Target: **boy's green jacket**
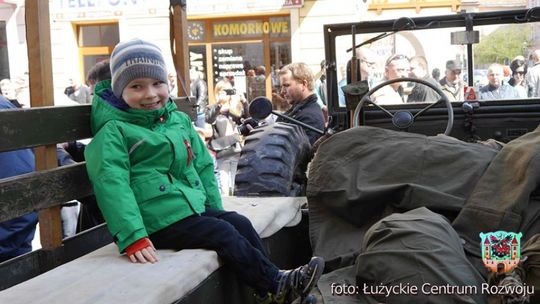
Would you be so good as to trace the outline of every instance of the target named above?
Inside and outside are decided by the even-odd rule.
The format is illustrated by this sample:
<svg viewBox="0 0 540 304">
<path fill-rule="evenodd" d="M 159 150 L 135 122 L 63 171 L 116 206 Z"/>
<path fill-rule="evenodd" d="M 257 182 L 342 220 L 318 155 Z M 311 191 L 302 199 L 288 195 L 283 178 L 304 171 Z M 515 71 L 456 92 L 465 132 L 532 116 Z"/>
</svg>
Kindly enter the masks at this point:
<svg viewBox="0 0 540 304">
<path fill-rule="evenodd" d="M 170 100 L 163 108 L 156 110 L 148 110 L 134 109 L 120 110 L 101 98 L 100 95 L 110 88 L 110 81 L 103 81 L 98 84 L 92 106 L 91 124 L 94 137 L 85 150 L 87 172 L 92 183 L 98 204 L 106 220 L 108 228 L 121 252 L 132 243 L 189 216 L 202 213 L 207 208 L 223 209 L 214 171 L 213 161 L 206 147 L 193 127 L 190 118 L 184 113 L 176 111 L 176 105 Z"/>
</svg>

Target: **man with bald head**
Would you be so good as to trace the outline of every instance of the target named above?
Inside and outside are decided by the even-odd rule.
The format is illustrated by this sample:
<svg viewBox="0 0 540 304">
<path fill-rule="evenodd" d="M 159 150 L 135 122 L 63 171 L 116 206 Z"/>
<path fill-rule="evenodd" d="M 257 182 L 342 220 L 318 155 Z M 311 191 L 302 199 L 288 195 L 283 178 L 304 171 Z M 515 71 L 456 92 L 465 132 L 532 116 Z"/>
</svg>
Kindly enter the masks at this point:
<svg viewBox="0 0 540 304">
<path fill-rule="evenodd" d="M 359 67 L 356 80 L 359 81 L 367 81 L 369 88 L 373 87 L 377 80 L 374 78 L 374 74 L 377 68 L 377 63 L 379 59 L 377 53 L 371 49 L 364 46 L 356 49 L 356 55 Z M 351 83 L 351 74 L 350 59 L 347 63 L 347 83 Z"/>
<path fill-rule="evenodd" d="M 526 77 L 527 84 L 532 88 L 532 93 L 531 97 L 539 97 L 540 95 L 540 49 L 536 49 L 529 57 L 533 63 L 533 66 L 529 68 Z"/>
<path fill-rule="evenodd" d="M 367 80 L 369 88 L 373 87 L 376 81 L 374 76 L 377 66 L 378 56 L 374 51 L 369 48 L 365 47 L 357 48 L 357 58 L 359 58 L 360 74 L 362 80 Z"/>
<path fill-rule="evenodd" d="M 506 82 L 503 82 L 503 66 L 496 63 L 489 66 L 487 74 L 488 81 L 488 85 L 484 86 L 480 89 L 480 94 L 479 99 L 482 100 L 513 99 L 520 99 L 519 94 L 517 90 Z"/>
</svg>

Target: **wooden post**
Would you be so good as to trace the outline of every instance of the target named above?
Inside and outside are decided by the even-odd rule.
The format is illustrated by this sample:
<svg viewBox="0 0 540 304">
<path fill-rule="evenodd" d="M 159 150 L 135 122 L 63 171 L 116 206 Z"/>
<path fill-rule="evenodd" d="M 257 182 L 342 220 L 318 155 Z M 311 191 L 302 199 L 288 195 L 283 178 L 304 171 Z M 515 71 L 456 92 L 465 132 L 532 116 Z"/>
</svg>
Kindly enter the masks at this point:
<svg viewBox="0 0 540 304">
<path fill-rule="evenodd" d="M 171 9 L 172 11 L 170 16 L 171 20 L 170 24 L 171 40 L 171 49 L 174 63 L 177 75 L 178 96 L 189 96 L 191 95 L 189 87 L 190 87 L 189 69 L 189 51 L 187 41 L 187 17 L 185 1 L 171 1 L 176 3 L 171 5 Z M 180 2 L 183 4 L 178 4 Z"/>
<path fill-rule="evenodd" d="M 52 65 L 50 34 L 49 7 L 49 1 L 37 0 L 25 0 L 26 37 L 28 52 L 29 76 L 30 97 L 31 107 L 54 106 L 53 92 Z M 60 206 L 39 211 L 40 236 L 43 249 L 49 250 L 62 245 L 62 237 L 60 213 Z M 57 166 L 56 150 L 55 144 L 43 147 L 39 147 L 35 149 L 36 161 L 36 170 L 43 170 L 53 168 Z"/>
</svg>

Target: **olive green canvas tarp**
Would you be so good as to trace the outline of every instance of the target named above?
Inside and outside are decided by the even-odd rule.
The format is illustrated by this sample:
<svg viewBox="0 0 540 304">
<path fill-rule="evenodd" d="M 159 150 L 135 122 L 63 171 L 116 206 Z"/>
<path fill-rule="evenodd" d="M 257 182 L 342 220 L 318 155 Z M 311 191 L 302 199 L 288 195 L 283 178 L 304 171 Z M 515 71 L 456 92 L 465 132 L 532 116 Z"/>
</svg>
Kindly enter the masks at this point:
<svg viewBox="0 0 540 304">
<path fill-rule="evenodd" d="M 386 215 L 396 212 L 403 212 L 420 207 L 426 207 L 453 220 L 459 213 L 475 185 L 498 151 L 485 145 L 467 143 L 445 136 L 429 137 L 412 133 L 399 132 L 373 127 L 358 127 L 341 132 L 333 136 L 321 145 L 310 166 L 307 190 L 310 224 L 310 237 L 314 253 L 325 258 L 327 262 L 327 269 L 336 269 L 353 264 L 356 256 L 360 253 L 363 235 L 370 226 Z"/>
<path fill-rule="evenodd" d="M 536 129 L 508 143 L 491 162 L 486 171 L 476 184 L 463 209 L 453 223 L 453 226 L 461 237 L 465 240 L 464 247 L 468 255 L 477 258 L 476 264 L 480 266 L 480 242 L 478 242 L 478 233 L 501 230 L 505 231 L 519 232 L 523 234 L 522 239 L 523 243 L 534 235 L 540 233 L 540 199 L 539 195 L 540 173 L 540 128 Z"/>
<path fill-rule="evenodd" d="M 529 298 L 529 303 L 540 303 L 540 235 L 535 235 L 522 245 L 522 262 L 514 272 L 490 277 L 516 277 L 519 281 L 489 281 L 492 285 L 488 285 L 476 267 L 472 265 L 463 251 L 462 240 L 447 220 L 442 216 L 422 207 L 403 213 L 396 213 L 388 216 L 373 225 L 365 234 L 362 247 L 362 253 L 356 258 L 355 265 L 342 268 L 323 275 L 318 282 L 318 287 L 325 304 L 431 303 L 468 303 L 483 304 L 524 303 L 520 301 L 510 301 L 511 298 Z M 528 288 L 528 295 L 505 293 L 501 295 L 486 291 L 488 286 L 504 286 L 508 284 L 535 287 L 534 293 Z M 392 289 L 373 289 L 380 286 L 393 287 Z M 373 295 L 374 291 L 382 291 L 381 295 Z"/>
<path fill-rule="evenodd" d="M 480 144 L 463 143 L 447 137 L 431 137 L 366 127 L 362 127 L 340 133 L 323 144 L 311 165 L 309 182 L 307 191 L 310 214 L 310 235 L 315 255 L 326 257 L 331 272 L 322 277 L 318 285 L 327 303 L 339 303 L 345 299 L 331 294 L 330 283 L 392 285 L 400 282 L 442 284 L 457 286 L 483 283 L 487 273 L 480 260 L 480 233 L 501 230 L 522 233 L 522 263 L 518 268 L 522 282 L 535 287 L 535 294 L 540 293 L 540 244 L 540 187 L 540 128 L 506 144 L 500 151 Z M 484 303 L 484 298 L 469 294 L 470 296 L 448 299 L 448 303 Z M 348 297 L 344 303 L 377 303 L 373 297 Z M 426 297 L 416 299 L 414 303 L 446 303 L 442 297 L 432 301 Z M 491 297 L 488 303 L 506 303 L 499 297 Z M 393 300 L 385 303 L 408 303 L 403 299 Z"/>
<path fill-rule="evenodd" d="M 325 275 L 318 284 L 324 299 L 324 304 L 344 303 L 453 303 L 481 304 L 487 302 L 486 295 L 482 293 L 482 284 L 486 282 L 481 275 L 470 263 L 464 253 L 459 236 L 452 228 L 447 219 L 423 207 L 403 213 L 396 213 L 382 219 L 368 230 L 363 241 L 362 252 L 357 258 L 355 265 L 336 272 L 337 276 L 333 274 Z M 337 296 L 342 290 L 336 289 L 336 284 L 346 285 L 358 287 L 358 291 L 355 295 Z M 390 290 L 379 289 L 381 286 L 394 287 Z M 379 292 L 383 294 L 373 295 Z"/>
</svg>

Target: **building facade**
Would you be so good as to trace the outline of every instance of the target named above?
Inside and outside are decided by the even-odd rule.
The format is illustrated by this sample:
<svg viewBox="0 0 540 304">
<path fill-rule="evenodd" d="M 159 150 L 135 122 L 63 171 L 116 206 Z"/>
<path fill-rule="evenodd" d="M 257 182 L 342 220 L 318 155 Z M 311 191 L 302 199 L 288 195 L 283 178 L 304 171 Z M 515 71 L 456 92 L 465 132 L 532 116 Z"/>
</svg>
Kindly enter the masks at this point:
<svg viewBox="0 0 540 304">
<path fill-rule="evenodd" d="M 464 9 L 476 11 L 482 11 L 490 7 L 481 5 L 481 1 L 434 0 L 405 2 L 396 0 L 250 0 L 223 1 L 219 0 L 187 0 L 188 30 L 190 64 L 200 72 L 208 83 L 210 93 L 216 81 L 222 77 L 233 78 L 238 93 L 251 98 L 249 77 L 256 68 L 264 67 L 264 92 L 268 97 L 275 88 L 275 70 L 288 63 L 298 61 L 306 62 L 316 73 L 324 56 L 323 24 L 389 19 L 405 16 L 448 14 Z M 165 54 L 169 71 L 176 75 L 171 56 L 169 32 L 169 0 L 49 0 L 50 9 L 52 59 L 55 91 L 61 92 L 72 82 L 83 83 L 88 70 L 97 62 L 108 58 L 116 43 L 136 37 L 151 40 L 160 46 Z M 23 79 L 28 67 L 24 19 L 24 0 L 0 0 L 0 78 Z M 523 8 L 535 3 L 519 0 L 512 0 L 515 8 Z M 508 9 L 501 0 L 500 5 L 493 9 Z M 189 86 L 189 79 L 179 84 Z"/>
</svg>

